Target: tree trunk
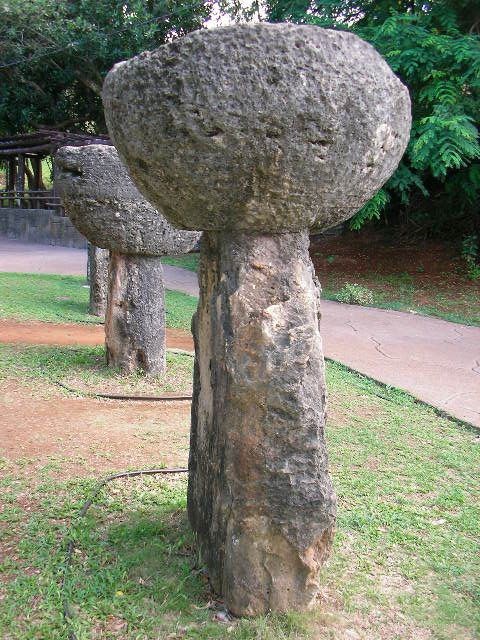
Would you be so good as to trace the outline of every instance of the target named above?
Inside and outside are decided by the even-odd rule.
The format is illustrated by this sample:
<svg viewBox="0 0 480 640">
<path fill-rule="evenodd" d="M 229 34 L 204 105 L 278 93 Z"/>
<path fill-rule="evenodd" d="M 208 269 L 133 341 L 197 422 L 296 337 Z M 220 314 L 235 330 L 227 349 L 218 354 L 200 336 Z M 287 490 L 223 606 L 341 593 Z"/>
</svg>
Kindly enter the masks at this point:
<svg viewBox="0 0 480 640">
<path fill-rule="evenodd" d="M 104 317 L 106 313 L 107 301 L 108 277 L 109 251 L 95 246 L 88 242 L 88 278 L 90 285 L 90 293 L 89 310 L 90 314 L 100 317 Z"/>
<path fill-rule="evenodd" d="M 202 561 L 206 563 L 213 587 L 224 599 L 227 606 L 236 616 L 307 608 L 317 594 L 317 572 L 330 553 L 335 519 L 335 497 L 329 474 L 324 432 L 325 404 L 324 364 L 319 326 L 319 288 L 308 253 L 307 232 L 272 235 L 254 235 L 207 232 L 203 235 L 200 268 L 200 300 L 193 324 L 196 354 L 189 468 L 188 511 Z"/>
<path fill-rule="evenodd" d="M 160 257 L 129 255 L 110 252 L 108 304 L 105 323 L 107 362 L 110 366 L 118 367 L 127 374 L 139 369 L 153 375 L 163 374 L 166 369 L 165 338 L 165 322 L 163 268 Z"/>
</svg>

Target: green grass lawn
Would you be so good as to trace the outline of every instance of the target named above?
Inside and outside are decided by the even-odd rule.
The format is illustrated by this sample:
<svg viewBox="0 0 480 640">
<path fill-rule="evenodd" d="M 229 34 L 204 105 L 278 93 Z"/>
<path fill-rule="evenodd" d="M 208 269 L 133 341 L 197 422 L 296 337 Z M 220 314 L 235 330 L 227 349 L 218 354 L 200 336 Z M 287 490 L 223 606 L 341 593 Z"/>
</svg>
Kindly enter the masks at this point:
<svg viewBox="0 0 480 640">
<path fill-rule="evenodd" d="M 207 582 L 192 553 L 193 540 L 187 524 L 185 479 L 138 478 L 109 484 L 83 520 L 76 519 L 80 507 L 95 486 L 95 478 L 62 477 L 62 459 L 37 468 L 35 459 L 4 459 L 1 467 L 0 558 L 0 637 L 11 640 L 68 639 L 62 616 L 61 580 L 64 573 L 64 538 L 69 533 L 78 545 L 66 584 L 69 607 L 78 639 L 168 640 L 183 639 L 210 640 L 230 638 L 237 640 L 418 640 L 474 640 L 480 632 L 480 558 L 478 552 L 480 524 L 480 435 L 444 417 L 400 391 L 385 388 L 334 363 L 327 364 L 327 376 L 330 395 L 328 433 L 330 467 L 338 496 L 338 526 L 333 557 L 323 571 L 320 601 L 313 612 L 220 623 L 213 621 Z M 62 365 L 60 352 L 34 372 L 27 373 L 33 354 L 28 348 L 10 375 L 20 379 L 43 372 L 46 385 L 51 376 L 85 364 L 64 353 L 69 364 Z M 65 452 L 65 461 L 75 460 L 75 453 Z"/>
<path fill-rule="evenodd" d="M 167 352 L 167 374 L 157 377 L 150 377 L 139 371 L 129 375 L 121 374 L 119 370 L 107 366 L 104 346 L 89 347 L 85 346 L 72 346 L 68 347 L 0 344 L 0 379 L 15 376 L 33 383 L 37 380 L 51 382 L 58 381 L 72 389 L 87 393 L 108 393 L 137 395 L 157 395 L 163 393 L 191 393 L 192 387 L 193 360 L 191 356 L 178 353 Z"/>
<path fill-rule="evenodd" d="M 199 257 L 199 253 L 190 253 L 185 255 L 177 256 L 169 256 L 162 258 L 162 262 L 166 264 L 179 267 L 190 270 L 196 272 L 198 269 Z"/>
<path fill-rule="evenodd" d="M 432 289 L 426 297 L 424 290 L 419 288 L 409 274 L 382 275 L 373 272 L 369 274 L 353 275 L 350 280 L 369 290 L 373 298 L 372 303 L 366 306 L 407 312 L 411 312 L 438 317 L 448 321 L 469 325 L 480 326 L 480 306 L 478 288 L 473 282 L 469 288 L 454 291 L 450 288 L 440 288 Z M 344 279 L 326 276 L 322 290 L 322 298 L 337 301 L 346 283 Z"/>
<path fill-rule="evenodd" d="M 88 308 L 89 288 L 84 278 L 73 276 L 43 275 L 10 273 L 0 272 L 0 318 L 6 319 L 35 320 L 50 322 L 80 322 L 99 323 L 99 318 L 88 314 Z M 167 326 L 186 330 L 190 330 L 191 317 L 197 307 L 197 299 L 184 293 L 173 291 L 166 291 L 166 320 Z"/>
<path fill-rule="evenodd" d="M 463 324 L 480 326 L 480 280 L 469 280 L 465 260 L 461 257 L 459 245 L 453 241 L 434 239 L 415 241 L 399 235 L 393 226 L 389 231 L 383 230 L 366 229 L 359 233 L 350 232 L 337 237 L 314 238 L 311 243 L 310 252 L 317 274 L 323 289 L 323 297 L 335 300 L 339 295 L 344 299 L 346 287 L 359 286 L 368 290 L 358 304 L 435 316 Z"/>
</svg>

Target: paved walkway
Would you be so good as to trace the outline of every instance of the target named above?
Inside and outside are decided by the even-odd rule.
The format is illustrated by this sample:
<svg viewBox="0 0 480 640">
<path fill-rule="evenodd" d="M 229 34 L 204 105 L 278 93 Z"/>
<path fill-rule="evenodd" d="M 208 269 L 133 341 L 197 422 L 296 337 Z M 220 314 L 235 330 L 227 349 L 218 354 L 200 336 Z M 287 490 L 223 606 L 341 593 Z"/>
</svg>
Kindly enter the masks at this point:
<svg viewBox="0 0 480 640">
<path fill-rule="evenodd" d="M 374 309 L 323 301 L 322 331 L 326 355 L 376 379 L 408 391 L 413 395 L 461 419 L 480 427 L 480 328 L 465 326 L 414 314 Z M 43 273 L 85 274 L 86 252 L 81 250 L 30 244 L 0 239 L 0 271 Z M 179 290 L 194 295 L 198 295 L 196 276 L 193 272 L 165 265 L 166 288 Z"/>
<path fill-rule="evenodd" d="M 12 272 L 72 275 L 86 275 L 87 251 L 83 249 L 71 248 L 29 243 L 13 240 L 0 236 L 0 272 Z M 198 295 L 198 288 L 195 274 L 184 269 L 168 265 L 164 265 L 166 288 L 173 290 L 177 290 L 193 295 Z"/>
</svg>

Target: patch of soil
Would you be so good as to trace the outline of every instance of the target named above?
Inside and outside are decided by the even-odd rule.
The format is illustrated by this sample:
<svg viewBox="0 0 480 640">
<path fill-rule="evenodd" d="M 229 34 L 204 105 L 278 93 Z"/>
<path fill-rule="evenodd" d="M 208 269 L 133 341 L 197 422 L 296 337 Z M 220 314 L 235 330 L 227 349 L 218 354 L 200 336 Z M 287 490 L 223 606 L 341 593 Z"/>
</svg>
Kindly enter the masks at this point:
<svg viewBox="0 0 480 640">
<path fill-rule="evenodd" d="M 464 264 L 456 244 L 437 241 L 407 244 L 396 241 L 382 233 L 366 231 L 359 233 L 350 232 L 338 237 L 312 238 L 310 253 L 320 282 L 327 291 L 338 291 L 345 283 L 358 283 L 371 289 L 386 302 L 403 302 L 413 307 L 432 307 L 443 313 L 457 313 L 480 322 L 480 281 L 472 281 L 467 278 Z"/>
<path fill-rule="evenodd" d="M 33 470 L 50 464 L 55 473 L 57 461 L 59 476 L 86 476 L 134 467 L 186 466 L 188 458 L 190 414 L 190 402 L 131 402 L 70 397 L 62 396 L 60 392 L 42 397 L 41 388 L 34 392 L 26 385 L 17 380 L 2 380 L 2 393 L 0 399 L 0 441 L 2 445 L 2 457 L 9 463 L 20 461 Z"/>
<path fill-rule="evenodd" d="M 364 231 L 360 233 L 351 232 L 338 236 L 312 238 L 311 248 L 312 258 L 316 266 L 325 273 L 348 273 L 352 276 L 374 271 L 381 274 L 402 273 L 418 274 L 418 279 L 429 279 L 448 276 L 458 283 L 463 282 L 465 278 L 462 261 L 455 245 L 434 241 L 417 244 L 395 243 L 391 238 L 387 239 L 383 233 Z"/>
<path fill-rule="evenodd" d="M 50 345 L 61 346 L 75 345 L 94 346 L 104 344 L 105 337 L 103 325 L 87 324 L 60 324 L 32 321 L 0 320 L 0 343 L 20 344 Z M 193 350 L 193 340 L 190 334 L 179 329 L 167 328 L 167 345 L 169 349 Z"/>
</svg>

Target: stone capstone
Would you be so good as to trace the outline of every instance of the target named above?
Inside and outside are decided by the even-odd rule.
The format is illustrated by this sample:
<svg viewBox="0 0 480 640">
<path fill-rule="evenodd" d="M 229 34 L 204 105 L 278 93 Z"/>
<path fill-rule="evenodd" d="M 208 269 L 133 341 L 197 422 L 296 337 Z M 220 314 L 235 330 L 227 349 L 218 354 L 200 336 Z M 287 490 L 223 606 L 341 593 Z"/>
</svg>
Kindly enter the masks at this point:
<svg viewBox="0 0 480 640">
<path fill-rule="evenodd" d="M 103 97 L 109 131 L 139 190 L 177 226 L 186 229 L 278 232 L 328 228 L 352 216 L 374 195 L 396 168 L 408 142 L 411 121 L 409 93 L 375 49 L 351 33 L 289 24 L 239 25 L 199 31 L 114 66 L 104 82 Z"/>
<path fill-rule="evenodd" d="M 89 145 L 81 147 L 64 147 L 59 149 L 55 157 L 55 187 L 70 218 L 77 229 L 95 246 L 130 255 L 166 255 L 188 253 L 198 241 L 200 233 L 181 231 L 171 225 L 164 216 L 145 200 L 133 183 L 115 148 L 107 145 Z"/>
</svg>

